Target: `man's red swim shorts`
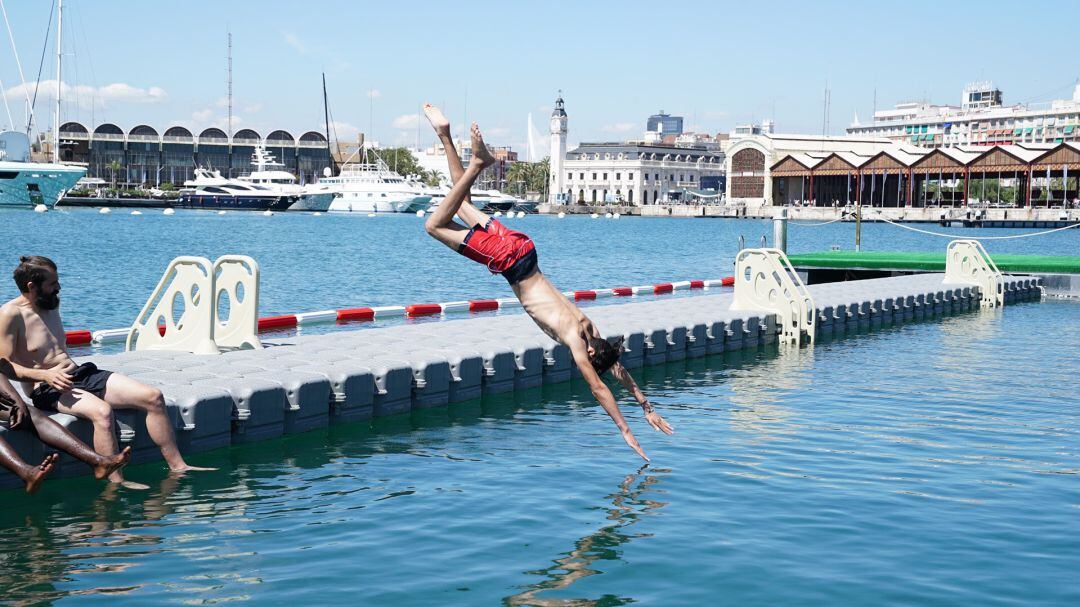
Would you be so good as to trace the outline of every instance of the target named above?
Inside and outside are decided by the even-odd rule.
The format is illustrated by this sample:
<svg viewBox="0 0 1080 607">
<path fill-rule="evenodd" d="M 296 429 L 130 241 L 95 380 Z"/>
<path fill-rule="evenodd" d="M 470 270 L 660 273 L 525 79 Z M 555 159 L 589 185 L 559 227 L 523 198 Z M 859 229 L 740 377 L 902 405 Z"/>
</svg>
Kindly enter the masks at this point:
<svg viewBox="0 0 1080 607">
<path fill-rule="evenodd" d="M 458 249 L 461 254 L 479 263 L 486 265 L 491 272 L 502 274 L 511 285 L 529 276 L 539 268 L 534 244 L 530 237 L 523 233 L 508 229 L 495 219 L 490 219 L 485 226 L 476 226 L 471 229 Z"/>
</svg>

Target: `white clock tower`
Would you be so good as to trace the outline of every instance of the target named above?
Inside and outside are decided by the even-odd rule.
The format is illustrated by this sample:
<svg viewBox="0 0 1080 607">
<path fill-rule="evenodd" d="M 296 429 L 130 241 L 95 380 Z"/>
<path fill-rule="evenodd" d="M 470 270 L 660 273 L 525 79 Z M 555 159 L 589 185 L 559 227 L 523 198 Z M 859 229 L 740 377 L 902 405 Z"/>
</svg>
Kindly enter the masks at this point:
<svg viewBox="0 0 1080 607">
<path fill-rule="evenodd" d="M 550 123 L 551 143 L 549 196 L 548 202 L 552 204 L 567 204 L 571 202 L 566 192 L 566 176 L 564 170 L 564 162 L 566 150 L 566 138 L 568 130 L 568 122 L 563 100 L 560 92 L 556 101 Z"/>
</svg>

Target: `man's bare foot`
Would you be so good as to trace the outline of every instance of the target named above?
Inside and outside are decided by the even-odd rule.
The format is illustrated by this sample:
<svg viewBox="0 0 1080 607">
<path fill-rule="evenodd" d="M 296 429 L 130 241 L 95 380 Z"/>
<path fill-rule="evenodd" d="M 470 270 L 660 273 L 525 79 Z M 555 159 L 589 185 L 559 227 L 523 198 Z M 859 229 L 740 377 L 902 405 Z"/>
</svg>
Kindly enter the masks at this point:
<svg viewBox="0 0 1080 607">
<path fill-rule="evenodd" d="M 183 467 L 178 468 L 170 469 L 170 474 L 183 474 L 187 472 L 216 471 L 219 469 L 218 468 L 206 467 L 198 467 L 185 464 Z"/>
<path fill-rule="evenodd" d="M 495 158 L 490 154 L 485 145 L 478 125 L 474 122 L 471 127 L 472 157 L 471 163 L 478 163 L 481 169 L 485 168 L 491 165 L 495 162 Z"/>
<path fill-rule="evenodd" d="M 51 472 L 59 458 L 59 455 L 54 453 L 46 457 L 37 467 L 33 468 L 28 478 L 25 479 L 25 485 L 27 493 L 32 494 L 38 490 L 45 476 Z"/>
<path fill-rule="evenodd" d="M 127 446 L 119 453 L 109 456 L 101 457 L 101 462 L 92 466 L 94 475 L 96 479 L 103 479 L 125 466 L 129 462 L 131 455 L 131 447 Z"/>
<path fill-rule="evenodd" d="M 450 137 L 450 125 L 449 121 L 443 114 L 439 108 L 431 104 L 427 103 L 422 107 L 424 112 L 431 125 L 439 137 Z"/>
</svg>

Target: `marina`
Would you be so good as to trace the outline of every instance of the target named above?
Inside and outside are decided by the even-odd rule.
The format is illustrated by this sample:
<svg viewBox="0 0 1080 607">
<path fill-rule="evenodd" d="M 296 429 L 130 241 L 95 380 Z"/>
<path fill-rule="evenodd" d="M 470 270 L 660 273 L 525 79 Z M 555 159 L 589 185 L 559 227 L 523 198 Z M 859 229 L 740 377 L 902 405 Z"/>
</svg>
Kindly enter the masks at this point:
<svg viewBox="0 0 1080 607">
<path fill-rule="evenodd" d="M 961 24 L 966 35 L 936 36 L 932 44 L 881 44 L 897 11 L 871 3 L 854 10 L 780 0 L 764 17 L 758 5 L 621 3 L 475 4 L 338 4 L 318 14 L 281 0 L 236 4 L 194 0 L 180 7 L 125 0 L 0 1 L 5 59 L 0 64 L 0 223 L 5 229 L 0 305 L 0 605 L 125 605 L 194 604 L 566 607 L 766 605 L 1055 607 L 1080 604 L 1077 475 L 1080 471 L 1080 312 L 1080 78 L 1070 70 L 1070 37 L 1038 34 L 1077 11 L 1062 0 L 1038 0 L 1025 11 L 997 4 L 911 3 L 905 24 Z M 974 47 L 971 36 L 1000 30 L 1003 11 L 1014 33 Z"/>
</svg>

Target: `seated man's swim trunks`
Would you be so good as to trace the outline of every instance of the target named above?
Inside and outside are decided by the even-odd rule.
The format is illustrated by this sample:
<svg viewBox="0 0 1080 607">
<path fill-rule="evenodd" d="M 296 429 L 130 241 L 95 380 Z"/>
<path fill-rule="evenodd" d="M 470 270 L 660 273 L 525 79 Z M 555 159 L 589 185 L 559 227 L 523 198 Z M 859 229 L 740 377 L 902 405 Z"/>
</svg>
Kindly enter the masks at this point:
<svg viewBox="0 0 1080 607">
<path fill-rule="evenodd" d="M 517 231 L 508 229 L 495 219 L 490 219 L 485 226 L 476 226 L 471 229 L 458 249 L 461 254 L 479 263 L 485 264 L 492 273 L 502 274 L 507 280 L 512 285 L 528 277 L 538 270 L 538 260 L 534 244 L 529 236 Z"/>
<path fill-rule="evenodd" d="M 71 372 L 73 385 L 73 389 L 79 389 L 92 394 L 103 399 L 108 378 L 112 375 L 111 371 L 100 370 L 92 363 L 83 363 Z M 56 405 L 62 393 L 43 381 L 31 392 L 31 400 L 34 406 L 43 410 L 56 410 Z"/>
</svg>

